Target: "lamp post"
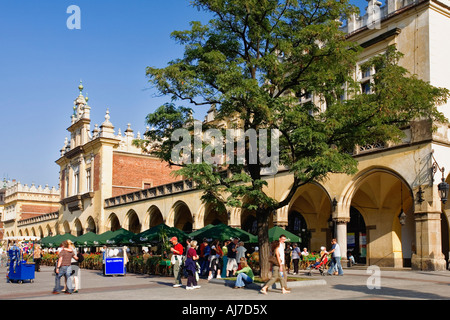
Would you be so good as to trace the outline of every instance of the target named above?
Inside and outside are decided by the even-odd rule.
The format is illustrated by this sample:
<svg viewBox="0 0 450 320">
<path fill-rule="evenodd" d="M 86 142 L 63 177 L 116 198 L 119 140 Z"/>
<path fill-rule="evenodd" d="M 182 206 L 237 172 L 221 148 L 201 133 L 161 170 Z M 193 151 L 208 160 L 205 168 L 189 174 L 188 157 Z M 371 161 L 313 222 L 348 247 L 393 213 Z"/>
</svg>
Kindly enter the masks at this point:
<svg viewBox="0 0 450 320">
<path fill-rule="evenodd" d="M 401 210 L 399 216 L 398 214 L 399 221 L 402 227 L 403 226 L 406 224 L 406 217 L 407 217 L 403 209 L 403 196 L 402 187 L 402 183 L 400 180 L 401 191 L 400 195 L 401 201 Z"/>
<path fill-rule="evenodd" d="M 437 171 L 438 169 L 442 174 L 441 183 L 438 184 L 438 189 L 441 200 L 444 205 L 447 201 L 448 199 L 449 187 L 450 189 L 449 184 L 445 182 L 445 177 L 444 173 L 445 169 L 444 167 L 441 168 L 438 164 L 436 160 L 432 154 L 432 157 L 434 161 L 431 168 L 432 172 L 432 177 L 434 177 L 434 175 Z"/>
</svg>

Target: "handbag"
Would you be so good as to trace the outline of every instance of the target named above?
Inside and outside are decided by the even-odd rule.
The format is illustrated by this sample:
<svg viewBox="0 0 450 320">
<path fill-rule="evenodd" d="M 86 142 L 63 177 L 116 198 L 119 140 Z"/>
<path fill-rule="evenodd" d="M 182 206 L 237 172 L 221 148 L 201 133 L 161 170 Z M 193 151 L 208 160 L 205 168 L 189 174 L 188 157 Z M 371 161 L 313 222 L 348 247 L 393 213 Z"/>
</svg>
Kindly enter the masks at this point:
<svg viewBox="0 0 450 320">
<path fill-rule="evenodd" d="M 269 262 L 270 263 L 276 266 L 279 266 L 278 259 L 275 257 L 277 256 L 271 255 L 268 260 Z"/>
</svg>

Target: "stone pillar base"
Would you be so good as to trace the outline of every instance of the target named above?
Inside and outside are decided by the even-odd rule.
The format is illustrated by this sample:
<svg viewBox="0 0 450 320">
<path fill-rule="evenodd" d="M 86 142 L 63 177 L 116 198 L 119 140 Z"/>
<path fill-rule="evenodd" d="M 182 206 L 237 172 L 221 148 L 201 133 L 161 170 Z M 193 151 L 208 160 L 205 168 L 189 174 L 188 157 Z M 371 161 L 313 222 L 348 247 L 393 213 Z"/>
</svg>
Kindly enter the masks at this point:
<svg viewBox="0 0 450 320">
<path fill-rule="evenodd" d="M 412 266 L 412 270 L 433 271 L 445 271 L 446 269 L 446 262 L 444 256 L 438 258 L 434 257 L 421 257 L 415 254 L 413 254 L 411 262 Z"/>
</svg>

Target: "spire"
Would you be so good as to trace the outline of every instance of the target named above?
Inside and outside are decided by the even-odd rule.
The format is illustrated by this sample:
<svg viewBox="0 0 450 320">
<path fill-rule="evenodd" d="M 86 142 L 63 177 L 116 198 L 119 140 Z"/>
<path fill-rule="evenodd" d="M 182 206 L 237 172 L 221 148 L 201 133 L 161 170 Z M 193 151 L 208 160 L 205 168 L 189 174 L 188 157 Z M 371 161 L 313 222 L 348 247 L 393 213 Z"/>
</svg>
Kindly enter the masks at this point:
<svg viewBox="0 0 450 320">
<path fill-rule="evenodd" d="M 82 96 L 82 92 L 84 88 L 82 84 L 82 80 L 80 78 L 80 83 L 78 87 L 78 88 L 80 91 L 80 96 Z"/>
<path fill-rule="evenodd" d="M 105 121 L 101 124 L 100 129 L 101 129 L 100 133 L 100 137 L 114 137 L 114 127 L 112 123 L 110 122 L 109 107 L 106 111 L 105 117 Z"/>
</svg>

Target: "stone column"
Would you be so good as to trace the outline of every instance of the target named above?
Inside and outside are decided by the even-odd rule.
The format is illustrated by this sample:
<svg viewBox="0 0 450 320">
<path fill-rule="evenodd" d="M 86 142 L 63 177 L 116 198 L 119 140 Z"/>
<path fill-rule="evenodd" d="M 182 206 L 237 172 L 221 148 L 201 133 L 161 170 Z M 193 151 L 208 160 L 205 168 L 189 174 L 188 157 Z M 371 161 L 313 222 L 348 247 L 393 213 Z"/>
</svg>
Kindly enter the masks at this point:
<svg viewBox="0 0 450 320">
<path fill-rule="evenodd" d="M 288 205 L 285 206 L 276 210 L 276 213 L 274 219 L 274 225 L 281 227 L 285 229 L 288 225 Z"/>
<path fill-rule="evenodd" d="M 336 227 L 336 236 L 337 242 L 340 246 L 342 265 L 346 267 L 347 255 L 347 224 L 350 220 L 350 218 L 342 217 L 335 219 Z"/>
<path fill-rule="evenodd" d="M 442 204 L 439 197 L 437 186 L 433 185 L 433 186 L 425 190 L 425 201 L 415 205 L 416 242 L 416 251 L 412 256 L 412 270 L 437 271 L 446 270 L 446 263 L 444 254 L 442 253 L 441 234 L 441 208 Z M 427 200 L 431 198 L 431 202 Z"/>
</svg>

